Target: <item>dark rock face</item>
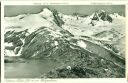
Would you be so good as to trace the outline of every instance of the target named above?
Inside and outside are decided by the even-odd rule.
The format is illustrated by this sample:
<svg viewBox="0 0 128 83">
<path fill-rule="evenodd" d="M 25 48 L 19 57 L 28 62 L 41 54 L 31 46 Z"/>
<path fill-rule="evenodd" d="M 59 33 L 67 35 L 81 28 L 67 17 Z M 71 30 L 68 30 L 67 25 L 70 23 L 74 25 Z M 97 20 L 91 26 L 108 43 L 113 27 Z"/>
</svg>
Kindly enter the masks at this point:
<svg viewBox="0 0 128 83">
<path fill-rule="evenodd" d="M 53 11 L 54 21 L 60 28 L 64 23 L 64 22 L 59 16 L 57 10 L 53 10 L 52 13 Z"/>
<path fill-rule="evenodd" d="M 59 37 L 55 38 L 56 37 L 52 36 L 50 32 L 45 29 L 47 28 L 40 28 L 40 29 L 34 32 L 25 38 L 25 44 L 24 44 L 21 57 L 28 58 L 35 54 L 37 55 L 35 56 L 39 58 L 42 57 L 50 56 L 52 54 L 53 56 L 53 54 L 57 55 L 55 53 L 58 51 L 60 51 L 60 53 L 65 50 L 65 52 L 67 48 L 68 49 L 67 47 L 66 49 L 67 45 L 69 48 L 69 43 L 70 42 L 65 39 L 68 37 L 74 36 L 70 34 L 71 35 L 68 35 L 69 33 L 65 31 L 65 32 L 63 31 L 59 31 L 62 33 L 64 32 L 65 35 L 63 37 Z M 55 43 L 56 41 L 58 45 L 55 45 Z"/>
<path fill-rule="evenodd" d="M 14 52 L 14 54 L 18 54 L 19 51 L 20 51 L 22 45 L 23 45 L 23 41 L 22 40 L 24 40 L 26 36 L 26 34 L 28 33 L 27 30 L 23 30 L 23 31 L 15 32 L 15 31 L 9 31 L 5 33 L 4 37 L 5 38 L 4 41 L 5 43 L 12 43 L 12 46 L 5 46 L 5 49 L 9 50 Z M 6 60 L 8 62 L 8 60 Z M 9 61 L 10 61 L 10 60 Z"/>
<path fill-rule="evenodd" d="M 111 16 L 108 16 L 110 15 L 106 13 L 108 12 L 102 11 L 98 11 L 97 13 L 96 11 L 92 19 L 92 20 L 96 20 L 99 21 L 100 19 L 104 21 L 112 22 L 113 20 Z"/>
<path fill-rule="evenodd" d="M 72 58 L 74 60 L 70 60 L 72 61 L 66 63 L 68 67 L 70 64 L 71 69 L 69 69 L 65 66 L 64 66 L 60 68 L 54 69 L 56 70 L 51 71 L 41 77 L 44 78 L 42 77 L 55 78 L 111 78 L 109 77 L 114 78 L 121 78 L 125 77 L 125 69 L 123 69 L 116 65 L 114 63 L 100 57 L 96 57 L 98 56 L 95 54 L 90 54 L 87 52 L 83 52 L 79 51 L 78 53 L 79 53 L 78 57 L 76 54 L 76 57 Z"/>
<path fill-rule="evenodd" d="M 5 38 L 4 41 L 9 43 L 12 42 L 13 42 L 13 44 L 17 46 L 21 46 L 23 44 L 21 40 L 22 38 L 23 40 L 26 36 L 27 30 L 22 31 L 18 32 L 13 31 L 9 31 L 5 33 L 4 38 Z"/>
</svg>

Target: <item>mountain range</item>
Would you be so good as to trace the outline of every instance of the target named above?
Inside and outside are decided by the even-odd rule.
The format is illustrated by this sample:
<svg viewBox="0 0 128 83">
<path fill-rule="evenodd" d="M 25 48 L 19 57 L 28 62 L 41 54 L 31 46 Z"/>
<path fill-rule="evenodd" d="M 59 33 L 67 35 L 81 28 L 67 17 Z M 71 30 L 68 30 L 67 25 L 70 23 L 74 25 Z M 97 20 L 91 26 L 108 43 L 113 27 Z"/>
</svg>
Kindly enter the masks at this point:
<svg viewBox="0 0 128 83">
<path fill-rule="evenodd" d="M 117 13 L 111 14 L 103 10 L 101 10 L 97 11 L 90 15 L 84 16 L 85 15 L 82 16 L 78 14 L 70 15 L 66 15 L 62 13 L 55 10 L 52 10 L 48 8 L 44 8 L 42 12 L 35 14 L 24 14 L 13 17 L 5 17 L 4 23 L 5 23 L 4 41 L 5 41 L 5 63 L 18 61 L 19 60 L 12 61 L 14 60 L 10 60 L 10 57 L 19 57 L 25 59 L 37 59 L 48 58 L 62 62 L 66 64 L 66 67 L 56 69 L 53 71 L 48 72 L 48 73 L 44 75 L 51 78 L 66 77 L 81 77 L 124 77 L 125 75 L 125 52 L 124 48 L 125 44 L 124 40 L 125 38 L 125 17 L 118 15 Z"/>
</svg>

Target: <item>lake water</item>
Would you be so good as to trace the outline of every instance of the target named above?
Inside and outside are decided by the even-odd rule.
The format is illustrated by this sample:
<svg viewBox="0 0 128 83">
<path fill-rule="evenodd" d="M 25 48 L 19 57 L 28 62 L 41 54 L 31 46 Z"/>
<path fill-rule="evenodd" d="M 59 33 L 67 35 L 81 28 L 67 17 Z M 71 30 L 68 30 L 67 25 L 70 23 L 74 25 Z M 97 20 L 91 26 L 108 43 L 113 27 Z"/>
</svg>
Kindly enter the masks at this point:
<svg viewBox="0 0 128 83">
<path fill-rule="evenodd" d="M 5 63 L 5 78 L 37 78 L 41 76 L 42 74 L 47 72 L 51 70 L 57 68 L 55 67 L 61 66 L 61 64 L 57 62 L 48 60 L 27 60 L 27 62 L 23 63 Z"/>
</svg>

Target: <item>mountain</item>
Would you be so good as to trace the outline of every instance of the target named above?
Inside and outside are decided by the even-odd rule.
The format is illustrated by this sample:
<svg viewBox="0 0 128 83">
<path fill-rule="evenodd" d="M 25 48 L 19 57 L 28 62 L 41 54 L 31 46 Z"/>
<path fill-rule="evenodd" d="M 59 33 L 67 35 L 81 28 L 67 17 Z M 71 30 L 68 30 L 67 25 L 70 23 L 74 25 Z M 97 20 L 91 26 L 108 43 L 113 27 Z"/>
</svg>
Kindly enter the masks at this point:
<svg viewBox="0 0 128 83">
<path fill-rule="evenodd" d="M 5 62 L 16 62 L 14 61 L 9 61 L 11 60 L 7 58 L 9 57 L 14 57 L 16 56 L 23 59 L 49 59 L 49 58 L 60 62 L 65 63 L 66 66 L 55 70 L 51 72 L 47 73 L 47 78 L 52 72 L 53 77 L 63 77 L 63 75 L 59 75 L 59 73 L 62 74 L 65 72 L 67 73 L 64 76 L 66 76 L 67 78 L 69 70 L 71 76 L 68 77 L 124 77 L 125 75 L 125 60 L 120 49 L 116 49 L 119 48 L 119 43 L 117 43 L 117 41 L 119 42 L 120 38 L 124 37 L 125 34 L 119 29 L 121 29 L 125 26 L 124 21 L 125 17 L 120 18 L 112 16 L 113 15 L 108 14 L 104 11 L 95 12 L 95 13 L 89 16 L 83 17 L 76 15 L 77 16 L 69 15 L 65 15 L 55 10 L 52 10 L 48 8 L 44 8 L 42 12 L 36 14 L 32 14 L 20 15 L 13 17 L 5 17 L 5 32 L 4 36 L 5 46 Z M 93 22 L 92 21 L 95 21 L 95 25 L 89 24 Z M 119 21 L 121 22 L 117 24 L 118 20 Z M 68 66 L 68 68 L 65 67 Z"/>
<path fill-rule="evenodd" d="M 97 12 L 95 12 L 93 17 L 92 20 L 100 20 L 112 22 L 113 19 L 112 18 L 108 13 L 103 10 Z"/>
<path fill-rule="evenodd" d="M 112 22 L 113 20 L 111 16 L 106 12 L 102 10 L 100 11 L 95 12 L 92 16 L 92 20 L 91 23 L 94 27 L 95 23 L 94 25 L 93 21 L 101 21 L 99 20 L 104 21 Z"/>
</svg>

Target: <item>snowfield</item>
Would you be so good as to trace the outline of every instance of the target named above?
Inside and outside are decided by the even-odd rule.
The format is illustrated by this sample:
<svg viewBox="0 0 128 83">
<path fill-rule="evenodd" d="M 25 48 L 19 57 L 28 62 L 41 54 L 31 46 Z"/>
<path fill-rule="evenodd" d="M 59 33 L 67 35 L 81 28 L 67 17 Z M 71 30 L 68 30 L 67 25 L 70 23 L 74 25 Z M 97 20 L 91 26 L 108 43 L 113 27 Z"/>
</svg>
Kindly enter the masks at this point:
<svg viewBox="0 0 128 83">
<path fill-rule="evenodd" d="M 68 31 L 76 37 L 86 36 L 91 38 L 95 40 L 113 42 L 113 43 L 117 41 L 121 38 L 125 36 L 125 17 L 121 16 L 116 13 L 112 14 L 106 14 L 106 12 L 102 10 L 98 12 L 96 12 L 91 15 L 85 17 L 81 17 L 77 15 L 76 16 L 70 15 L 66 15 L 59 12 L 58 15 L 58 17 L 64 21 L 64 23 L 61 27 L 57 26 L 57 25 L 54 21 L 55 18 L 54 17 L 53 13 L 50 9 L 46 8 L 44 8 L 43 11 L 37 14 L 24 14 L 13 17 L 5 17 L 5 33 L 9 31 L 12 31 L 19 32 L 27 29 L 28 31 L 29 32 L 25 35 L 28 35 L 37 30 L 41 27 L 48 27 L 47 30 L 51 32 L 50 34 L 55 37 L 61 37 L 62 35 L 60 32 L 60 30 L 66 30 Z M 112 22 L 107 21 L 107 20 L 105 21 L 101 19 L 104 14 L 111 16 L 110 17 L 112 18 Z M 85 44 L 82 42 L 78 42 L 78 43 L 81 47 L 86 48 L 86 44 Z M 97 19 L 93 20 L 94 16 Z M 56 45 L 58 45 L 56 41 L 55 44 Z M 103 14 L 103 15 L 100 16 L 99 14 Z"/>
</svg>

